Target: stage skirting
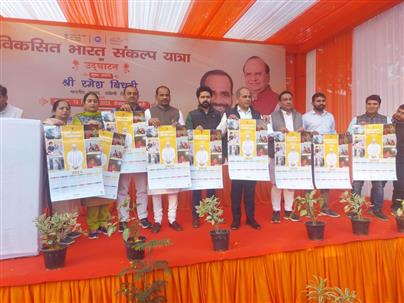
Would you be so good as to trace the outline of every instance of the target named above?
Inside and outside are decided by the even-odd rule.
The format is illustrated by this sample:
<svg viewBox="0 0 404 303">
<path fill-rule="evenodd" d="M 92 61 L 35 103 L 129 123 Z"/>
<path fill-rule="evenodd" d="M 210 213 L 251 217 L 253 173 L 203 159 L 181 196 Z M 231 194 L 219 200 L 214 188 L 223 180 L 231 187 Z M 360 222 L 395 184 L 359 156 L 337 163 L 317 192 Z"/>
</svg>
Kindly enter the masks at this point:
<svg viewBox="0 0 404 303">
<path fill-rule="evenodd" d="M 328 277 L 330 284 L 355 289 L 362 302 L 404 302 L 404 237 L 388 240 L 375 240 L 350 243 L 342 245 L 334 245 L 299 251 L 269 254 L 264 256 L 180 266 L 172 268 L 172 275 L 168 277 L 166 292 L 168 302 L 306 302 L 303 290 L 308 280 L 314 275 Z M 2 302 L 98 302 L 127 302 L 124 298 L 115 294 L 121 280 L 115 275 L 100 278 L 52 282 L 29 285 L 1 287 Z"/>
</svg>

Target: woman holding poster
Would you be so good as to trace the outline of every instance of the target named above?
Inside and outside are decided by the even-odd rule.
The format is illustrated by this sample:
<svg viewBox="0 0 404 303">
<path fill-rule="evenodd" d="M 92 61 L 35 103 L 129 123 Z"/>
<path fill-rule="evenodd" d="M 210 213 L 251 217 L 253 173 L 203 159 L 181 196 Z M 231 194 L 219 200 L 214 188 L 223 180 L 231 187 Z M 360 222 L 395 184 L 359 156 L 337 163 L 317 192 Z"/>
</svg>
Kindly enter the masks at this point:
<svg viewBox="0 0 404 303">
<path fill-rule="evenodd" d="M 109 204 L 111 200 L 103 198 L 94 197 L 92 198 L 87 198 L 82 200 L 83 204 L 87 206 L 87 222 L 89 229 L 89 239 L 98 239 L 98 232 L 107 234 L 106 226 L 110 217 Z M 93 92 L 89 92 L 83 96 L 83 106 L 84 112 L 77 114 L 73 119 L 73 124 L 92 125 L 103 128 L 101 112 L 98 111 L 99 107 L 99 98 L 97 94 Z"/>
<path fill-rule="evenodd" d="M 62 99 L 58 99 L 52 106 L 52 116 L 44 120 L 42 124 L 47 125 L 62 126 L 68 124 L 70 120 L 71 109 L 70 105 L 67 101 Z M 79 200 L 73 200 L 59 201 L 51 204 L 50 198 L 49 187 L 47 189 L 48 198 L 47 196 L 48 203 L 51 207 L 52 213 L 58 213 L 60 214 L 68 212 L 79 212 Z M 62 239 L 61 243 L 65 245 L 69 245 L 74 243 L 74 239 L 80 236 L 80 232 L 70 232 L 66 238 Z M 56 149 L 61 145 L 51 141 L 52 145 L 52 151 L 54 154 Z M 61 161 L 60 165 L 62 165 L 63 161 Z M 48 179 L 47 175 L 44 179 Z M 63 168 L 59 167 L 61 169 Z"/>
</svg>

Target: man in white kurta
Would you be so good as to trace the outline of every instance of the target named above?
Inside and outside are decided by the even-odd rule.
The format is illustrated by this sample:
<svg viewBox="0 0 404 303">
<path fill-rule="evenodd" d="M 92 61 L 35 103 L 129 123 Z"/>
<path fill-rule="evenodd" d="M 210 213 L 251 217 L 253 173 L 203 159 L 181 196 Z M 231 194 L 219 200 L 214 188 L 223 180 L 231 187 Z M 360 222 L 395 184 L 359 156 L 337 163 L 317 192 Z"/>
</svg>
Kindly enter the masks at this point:
<svg viewBox="0 0 404 303">
<path fill-rule="evenodd" d="M 77 170 L 82 169 L 83 161 L 83 155 L 81 151 L 77 150 L 77 145 L 75 144 L 72 145 L 72 150 L 68 152 L 67 157 L 67 161 L 69 165 L 70 170 Z"/>
<path fill-rule="evenodd" d="M 166 144 L 166 146 L 162 151 L 162 159 L 164 163 L 165 164 L 170 165 L 168 164 L 173 164 L 175 159 L 175 152 L 174 147 L 173 149 L 168 141 Z"/>
<path fill-rule="evenodd" d="M 380 157 L 381 149 L 380 144 L 377 144 L 375 139 L 372 139 L 371 143 L 368 145 L 367 149 L 368 157 L 373 160 L 379 159 Z"/>
<path fill-rule="evenodd" d="M 196 158 L 197 166 L 201 167 L 205 167 L 207 166 L 209 154 L 208 153 L 205 149 L 203 145 L 200 145 L 200 149 L 196 154 Z"/>
<path fill-rule="evenodd" d="M 250 136 L 249 134 L 246 135 L 246 139 L 242 144 L 242 151 L 244 156 L 248 158 L 252 157 L 253 156 L 254 148 L 254 143 L 255 142 L 251 141 Z"/>
</svg>

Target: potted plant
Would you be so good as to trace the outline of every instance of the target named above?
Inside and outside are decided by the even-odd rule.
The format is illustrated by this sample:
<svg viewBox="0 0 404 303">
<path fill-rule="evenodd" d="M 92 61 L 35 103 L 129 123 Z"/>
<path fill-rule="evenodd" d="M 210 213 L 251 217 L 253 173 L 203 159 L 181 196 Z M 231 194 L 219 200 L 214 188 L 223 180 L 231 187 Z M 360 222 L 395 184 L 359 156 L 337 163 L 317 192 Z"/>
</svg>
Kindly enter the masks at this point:
<svg viewBox="0 0 404 303">
<path fill-rule="evenodd" d="M 327 279 L 320 277 L 314 276 L 312 282 L 307 285 L 306 286 L 306 295 L 307 297 L 309 302 L 314 302 L 323 303 L 328 301 L 332 299 L 334 293 L 332 288 L 327 286 Z"/>
<path fill-rule="evenodd" d="M 155 303 L 166 302 L 166 298 L 162 292 L 163 289 L 167 283 L 165 279 L 167 274 L 171 273 L 167 261 L 163 260 L 152 261 L 148 260 L 134 260 L 129 267 L 124 269 L 119 273 L 119 277 L 126 282 L 121 283 L 118 293 L 124 296 L 128 299 L 128 302 L 141 303 Z M 163 278 L 162 280 L 161 275 L 154 274 L 159 271 L 163 271 Z M 133 279 L 125 279 L 126 275 L 132 275 Z M 150 279 L 151 274 L 153 277 L 151 282 Z M 155 276 L 161 277 L 156 280 Z"/>
<path fill-rule="evenodd" d="M 64 268 L 67 246 L 61 244 L 61 240 L 65 238 L 70 232 L 75 231 L 79 228 L 80 224 L 77 223 L 78 213 L 66 213 L 60 214 L 56 213 L 51 216 L 44 214 L 41 215 L 34 220 L 34 223 L 40 233 L 41 245 L 41 250 L 44 256 L 45 267 L 48 269 Z"/>
<path fill-rule="evenodd" d="M 404 200 L 401 200 L 401 207 L 400 207 L 396 210 L 395 215 L 396 219 L 397 227 L 398 232 L 403 233 L 404 233 Z"/>
<path fill-rule="evenodd" d="M 208 197 L 200 201 L 200 205 L 195 207 L 199 217 L 205 217 L 205 221 L 213 225 L 214 229 L 210 233 L 213 245 L 213 249 L 217 251 L 225 251 L 229 249 L 229 230 L 219 229 L 219 224 L 223 222 L 223 210 L 220 206 L 219 200 L 216 196 L 212 195 L 211 197 Z"/>
<path fill-rule="evenodd" d="M 310 284 L 306 285 L 306 295 L 309 302 L 314 302 L 323 303 L 327 302 L 342 303 L 350 303 L 359 302 L 356 292 L 347 288 L 344 290 L 338 287 L 331 287 L 327 286 L 327 279 L 320 277 L 314 276 L 313 280 Z"/>
<path fill-rule="evenodd" d="M 320 197 L 315 198 L 316 190 L 312 190 L 314 191 L 306 192 L 304 197 L 298 196 L 295 200 L 295 207 L 301 216 L 309 216 L 310 221 L 305 222 L 306 229 L 310 240 L 324 240 L 324 234 L 325 222 L 317 221 L 318 215 L 319 217 L 320 210 L 323 204 L 323 199 Z"/>
<path fill-rule="evenodd" d="M 346 190 L 340 197 L 340 202 L 345 204 L 344 208 L 344 212 L 350 216 L 352 225 L 352 230 L 354 234 L 359 235 L 368 235 L 368 231 L 370 222 L 370 219 L 363 217 L 363 212 L 369 208 L 370 204 L 365 198 L 355 193 L 351 193 Z"/>
<path fill-rule="evenodd" d="M 152 248 L 157 247 L 166 246 L 170 244 L 170 240 L 151 240 L 147 242 L 145 237 L 140 234 L 139 221 L 137 217 L 130 217 L 127 224 L 124 229 L 122 235 L 125 244 L 127 257 L 129 261 L 144 259 L 145 255 L 145 251 L 151 251 Z M 111 236 L 113 232 L 115 232 L 118 222 L 113 223 L 108 223 L 107 228 L 108 236 Z M 124 201 L 121 207 L 126 207 L 130 204 L 130 199 L 128 196 Z M 136 205 L 132 208 L 136 211 Z"/>
</svg>

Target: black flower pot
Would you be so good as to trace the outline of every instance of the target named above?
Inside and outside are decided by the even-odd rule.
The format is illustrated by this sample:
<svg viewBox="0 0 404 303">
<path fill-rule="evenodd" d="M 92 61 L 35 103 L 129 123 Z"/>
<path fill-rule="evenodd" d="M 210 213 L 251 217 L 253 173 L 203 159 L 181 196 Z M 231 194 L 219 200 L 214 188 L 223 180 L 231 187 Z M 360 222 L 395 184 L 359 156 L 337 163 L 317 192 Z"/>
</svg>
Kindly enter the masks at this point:
<svg viewBox="0 0 404 303">
<path fill-rule="evenodd" d="M 60 248 L 54 249 L 42 249 L 43 257 L 44 255 L 44 260 L 45 268 L 50 270 L 59 268 L 63 268 L 65 265 L 65 261 L 67 249 L 67 247 L 65 246 Z"/>
<path fill-rule="evenodd" d="M 311 240 L 323 240 L 324 238 L 324 234 L 325 222 L 322 222 L 318 221 L 314 223 L 310 221 L 306 222 L 305 221 L 306 231 L 307 229 L 308 238 Z"/>
<path fill-rule="evenodd" d="M 354 217 L 352 219 L 351 217 L 352 229 L 353 234 L 358 235 L 368 235 L 368 233 L 370 221 L 368 218 L 363 218 L 359 219 Z"/>
<path fill-rule="evenodd" d="M 144 259 L 145 254 L 145 250 L 138 250 L 134 248 L 134 245 L 139 242 L 142 243 L 146 242 L 146 237 L 140 236 L 137 241 L 133 241 L 135 240 L 133 238 L 129 238 L 125 243 L 126 249 L 127 258 L 131 261 L 132 260 L 137 260 Z"/>
<path fill-rule="evenodd" d="M 217 230 L 219 231 L 211 230 L 210 233 L 213 246 L 213 249 L 216 251 L 225 251 L 229 249 L 229 230 Z"/>
<path fill-rule="evenodd" d="M 401 217 L 396 216 L 397 230 L 398 232 L 403 233 L 404 233 L 404 216 L 399 216 Z"/>
</svg>

